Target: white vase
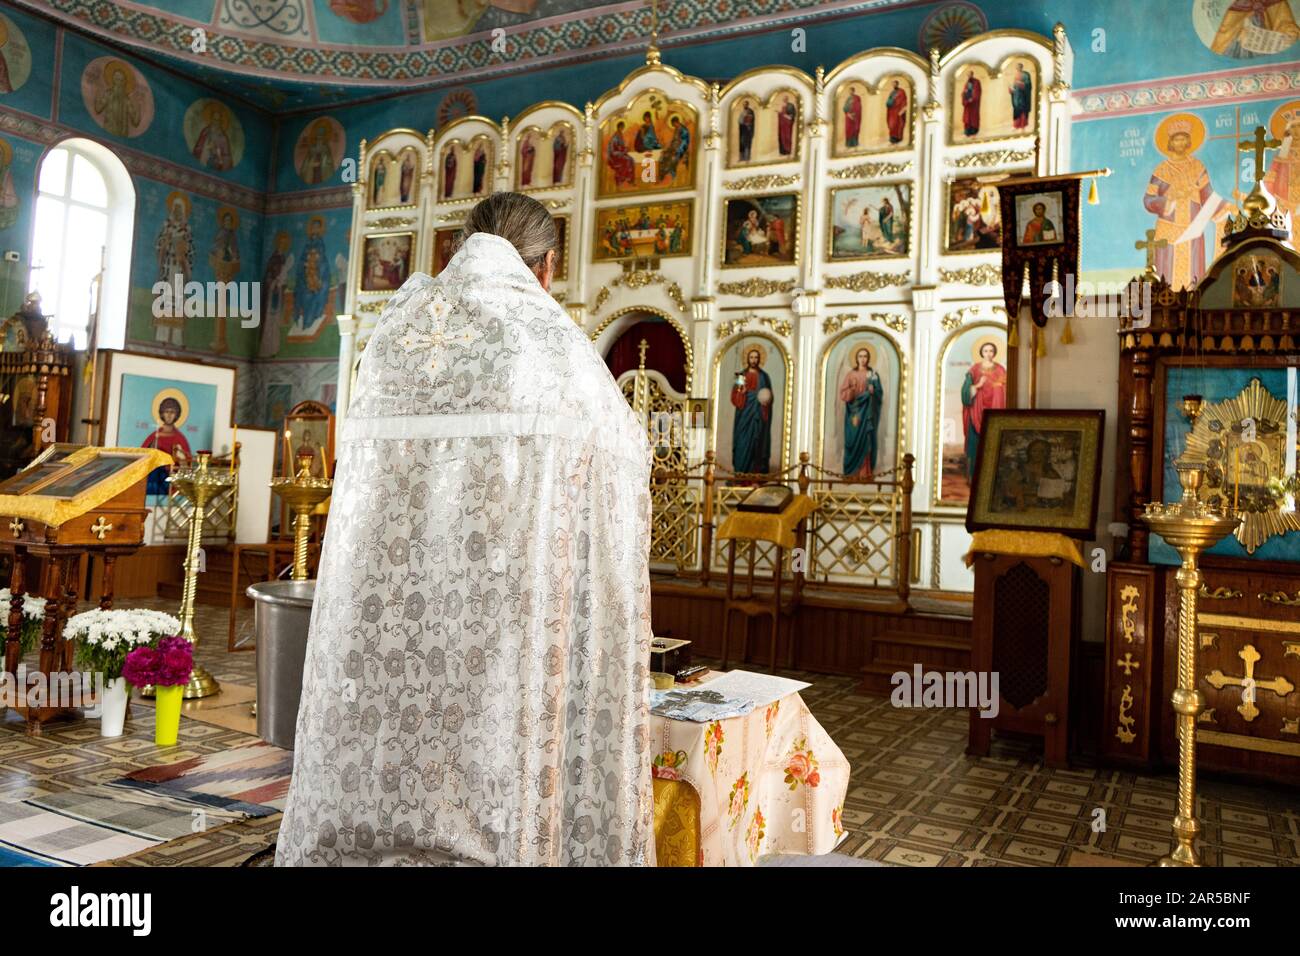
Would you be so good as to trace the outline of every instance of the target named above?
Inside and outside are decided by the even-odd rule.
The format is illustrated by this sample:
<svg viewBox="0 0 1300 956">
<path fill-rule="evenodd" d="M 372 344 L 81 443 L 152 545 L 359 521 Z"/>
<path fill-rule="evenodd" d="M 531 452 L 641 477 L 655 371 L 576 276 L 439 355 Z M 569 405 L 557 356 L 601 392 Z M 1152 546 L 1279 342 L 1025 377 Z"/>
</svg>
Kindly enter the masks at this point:
<svg viewBox="0 0 1300 956">
<path fill-rule="evenodd" d="M 123 677 L 118 677 L 105 682 L 100 709 L 101 713 L 101 737 L 116 737 L 122 734 L 126 711 L 129 700 L 129 687 Z"/>
</svg>

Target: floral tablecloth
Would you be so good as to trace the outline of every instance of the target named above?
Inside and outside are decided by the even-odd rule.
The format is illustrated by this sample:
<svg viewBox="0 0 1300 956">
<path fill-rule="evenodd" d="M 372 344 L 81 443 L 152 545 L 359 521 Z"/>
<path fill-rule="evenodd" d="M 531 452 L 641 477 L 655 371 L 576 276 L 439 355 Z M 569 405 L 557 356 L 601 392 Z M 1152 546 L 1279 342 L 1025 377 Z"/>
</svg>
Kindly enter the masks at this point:
<svg viewBox="0 0 1300 956">
<path fill-rule="evenodd" d="M 797 692 L 743 716 L 705 723 L 672 720 L 652 715 L 651 732 L 655 794 L 656 850 L 659 866 L 751 866 L 763 854 L 822 854 L 832 851 L 844 833 L 840 816 L 851 770 L 843 754 L 814 718 Z"/>
</svg>

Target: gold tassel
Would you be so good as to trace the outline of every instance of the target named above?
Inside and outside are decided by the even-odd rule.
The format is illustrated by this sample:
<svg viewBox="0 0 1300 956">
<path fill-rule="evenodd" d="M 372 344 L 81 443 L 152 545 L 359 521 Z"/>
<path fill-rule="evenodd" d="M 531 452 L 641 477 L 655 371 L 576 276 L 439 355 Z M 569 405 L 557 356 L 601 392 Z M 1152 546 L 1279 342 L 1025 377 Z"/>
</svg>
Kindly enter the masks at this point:
<svg viewBox="0 0 1300 956">
<path fill-rule="evenodd" d="M 1043 330 L 1035 326 L 1036 353 L 1039 358 L 1047 356 L 1046 343 L 1046 337 L 1043 333 Z"/>
<path fill-rule="evenodd" d="M 1072 332 L 1070 316 L 1066 316 L 1064 328 L 1060 340 L 1061 345 L 1071 345 L 1074 341 L 1074 337 Z"/>
<path fill-rule="evenodd" d="M 1090 185 L 1087 200 L 1088 204 L 1093 205 L 1099 205 L 1099 199 L 1096 181 L 1096 177 L 1090 178 Z"/>
<path fill-rule="evenodd" d="M 987 217 L 991 210 L 988 192 L 989 190 L 985 189 L 980 191 L 982 199 L 980 208 L 982 216 Z"/>
<path fill-rule="evenodd" d="M 1009 327 L 1007 343 L 1008 348 L 1018 348 L 1020 344 L 1018 332 L 1018 316 L 1012 316 L 1009 320 Z"/>
</svg>

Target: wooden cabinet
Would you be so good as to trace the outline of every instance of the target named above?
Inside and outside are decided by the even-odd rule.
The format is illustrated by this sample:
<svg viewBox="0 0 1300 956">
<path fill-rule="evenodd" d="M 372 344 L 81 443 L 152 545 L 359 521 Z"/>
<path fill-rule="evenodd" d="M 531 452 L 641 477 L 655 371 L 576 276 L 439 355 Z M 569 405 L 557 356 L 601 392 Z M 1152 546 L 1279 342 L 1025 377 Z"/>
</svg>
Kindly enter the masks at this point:
<svg viewBox="0 0 1300 956">
<path fill-rule="evenodd" d="M 971 709 L 968 753 L 985 756 L 989 751 L 991 730 L 996 729 L 1043 736 L 1045 761 L 1051 768 L 1068 766 L 1070 695 L 1070 675 L 1078 627 L 1080 577 L 1078 566 L 1061 559 L 976 552 L 973 569 L 975 577 L 971 662 L 975 674 L 987 673 L 998 677 L 999 705 L 996 717 L 981 716 L 976 708 Z"/>
</svg>

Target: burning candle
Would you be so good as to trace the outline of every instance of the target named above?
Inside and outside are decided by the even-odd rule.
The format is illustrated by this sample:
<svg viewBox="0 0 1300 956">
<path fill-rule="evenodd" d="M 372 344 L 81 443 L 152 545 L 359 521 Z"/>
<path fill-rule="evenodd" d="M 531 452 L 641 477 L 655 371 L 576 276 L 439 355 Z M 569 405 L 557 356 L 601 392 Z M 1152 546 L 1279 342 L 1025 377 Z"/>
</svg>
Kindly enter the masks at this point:
<svg viewBox="0 0 1300 956">
<path fill-rule="evenodd" d="M 290 440 L 291 436 L 290 428 L 286 427 L 284 434 L 284 460 L 287 477 L 294 478 L 294 466 Z"/>
</svg>

